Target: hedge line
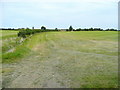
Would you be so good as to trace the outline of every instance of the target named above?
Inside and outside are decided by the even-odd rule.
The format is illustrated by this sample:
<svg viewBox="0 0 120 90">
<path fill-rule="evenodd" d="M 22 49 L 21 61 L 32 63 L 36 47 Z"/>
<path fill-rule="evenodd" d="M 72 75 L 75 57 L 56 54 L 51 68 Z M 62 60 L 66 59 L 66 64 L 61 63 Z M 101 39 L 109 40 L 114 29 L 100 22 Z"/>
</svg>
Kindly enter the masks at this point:
<svg viewBox="0 0 120 90">
<path fill-rule="evenodd" d="M 18 37 L 22 37 L 25 38 L 30 35 L 37 33 L 45 32 L 52 31 L 59 31 L 57 30 L 51 30 L 47 29 L 49 30 L 45 29 L 47 30 L 36 29 L 32 30 L 33 29 L 28 29 L 24 30 L 20 30 L 18 34 Z"/>
</svg>

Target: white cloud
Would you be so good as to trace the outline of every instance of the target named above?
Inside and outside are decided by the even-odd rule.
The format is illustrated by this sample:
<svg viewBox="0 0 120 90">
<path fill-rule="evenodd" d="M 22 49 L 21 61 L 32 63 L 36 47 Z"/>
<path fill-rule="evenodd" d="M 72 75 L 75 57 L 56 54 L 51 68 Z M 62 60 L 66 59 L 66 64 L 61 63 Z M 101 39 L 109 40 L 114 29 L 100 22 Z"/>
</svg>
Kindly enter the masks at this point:
<svg viewBox="0 0 120 90">
<path fill-rule="evenodd" d="M 65 27 L 70 25 L 68 24 L 70 24 L 77 27 L 80 25 L 82 27 L 90 27 L 94 26 L 103 27 L 116 27 L 117 25 L 117 3 L 120 0 L 0 0 L 0 2 L 5 2 L 4 5 L 4 12 L 6 13 L 3 13 L 5 18 L 4 23 L 5 26 L 19 26 L 20 23 L 21 24 L 21 26 L 37 25 L 35 26 L 44 25 L 51 27 Z M 18 2 L 19 3 L 14 3 L 14 2 Z M 20 22 L 19 25 L 17 22 Z M 10 13 L 13 12 L 15 13 Z M 20 13 L 23 12 L 25 13 Z M 104 23 L 103 21 L 104 19 Z M 9 3 L 10 2 L 12 3 Z M 24 3 L 25 2 L 27 3 Z"/>
</svg>

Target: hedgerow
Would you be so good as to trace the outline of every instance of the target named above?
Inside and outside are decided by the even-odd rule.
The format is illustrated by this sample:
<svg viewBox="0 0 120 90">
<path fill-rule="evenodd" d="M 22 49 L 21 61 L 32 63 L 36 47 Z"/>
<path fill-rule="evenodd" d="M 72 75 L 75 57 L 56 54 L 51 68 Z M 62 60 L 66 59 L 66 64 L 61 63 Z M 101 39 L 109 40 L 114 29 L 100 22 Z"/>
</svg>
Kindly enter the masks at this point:
<svg viewBox="0 0 120 90">
<path fill-rule="evenodd" d="M 57 30 L 48 30 L 50 29 L 46 30 L 36 29 L 33 30 L 31 29 L 28 29 L 24 30 L 20 30 L 18 34 L 18 37 L 22 37 L 25 38 L 30 35 L 37 33 L 45 32 L 52 31 L 59 31 Z"/>
</svg>

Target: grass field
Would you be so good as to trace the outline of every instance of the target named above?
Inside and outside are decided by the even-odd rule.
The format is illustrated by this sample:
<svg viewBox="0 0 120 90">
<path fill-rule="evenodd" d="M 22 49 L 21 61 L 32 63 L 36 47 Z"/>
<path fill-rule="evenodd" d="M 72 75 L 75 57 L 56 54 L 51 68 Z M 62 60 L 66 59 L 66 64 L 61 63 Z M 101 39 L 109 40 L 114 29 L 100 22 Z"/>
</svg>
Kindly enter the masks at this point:
<svg viewBox="0 0 120 90">
<path fill-rule="evenodd" d="M 16 43 L 16 41 L 20 41 L 21 39 L 17 37 L 16 36 L 17 31 L 12 31 L 14 32 L 3 32 L 3 50 L 3 58 L 2 56 L 3 62 L 3 71 L 2 69 L 3 77 L 3 87 L 10 88 L 26 88 L 24 87 L 31 88 L 117 88 L 118 86 L 118 32 L 116 31 L 91 31 L 69 32 L 47 32 L 36 34 L 31 37 L 27 38 L 24 42 L 20 42 Z M 10 45 L 15 47 L 13 51 L 8 53 L 9 49 L 4 50 L 4 48 L 9 46 Z M 12 37 L 11 41 L 15 41 L 13 43 L 9 43 L 6 39 L 10 40 L 11 36 Z M 15 40 L 12 39 L 15 37 Z M 6 43 L 8 42 L 9 44 Z"/>
</svg>

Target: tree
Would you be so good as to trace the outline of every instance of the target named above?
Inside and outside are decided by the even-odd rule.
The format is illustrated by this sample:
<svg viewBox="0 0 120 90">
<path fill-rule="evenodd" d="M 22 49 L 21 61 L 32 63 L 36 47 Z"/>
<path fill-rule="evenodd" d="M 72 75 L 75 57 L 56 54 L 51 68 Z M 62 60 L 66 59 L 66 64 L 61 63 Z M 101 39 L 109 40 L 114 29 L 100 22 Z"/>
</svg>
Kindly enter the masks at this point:
<svg viewBox="0 0 120 90">
<path fill-rule="evenodd" d="M 28 26 L 26 29 L 27 30 L 29 30 Z"/>
<path fill-rule="evenodd" d="M 31 28 L 34 30 L 34 27 Z"/>
<path fill-rule="evenodd" d="M 42 26 L 41 29 L 42 30 L 46 30 L 46 27 Z"/>
<path fill-rule="evenodd" d="M 94 29 L 93 28 L 89 28 L 88 32 L 89 31 L 93 31 Z"/>
<path fill-rule="evenodd" d="M 55 31 L 58 31 L 57 27 L 56 29 L 55 27 Z"/>
<path fill-rule="evenodd" d="M 24 31 L 20 31 L 18 34 L 18 37 L 21 37 L 26 38 L 26 35 Z"/>
<path fill-rule="evenodd" d="M 71 25 L 69 28 L 69 31 L 73 31 L 73 27 Z"/>
</svg>

